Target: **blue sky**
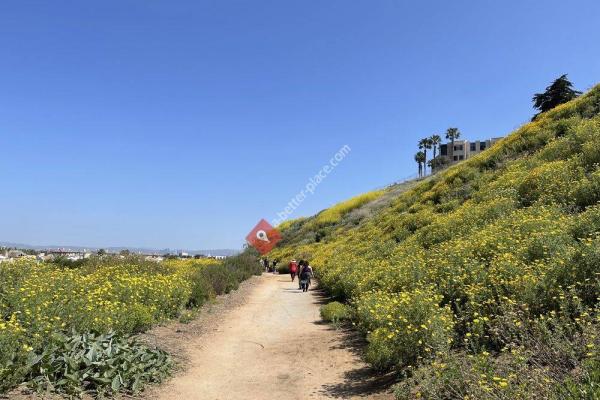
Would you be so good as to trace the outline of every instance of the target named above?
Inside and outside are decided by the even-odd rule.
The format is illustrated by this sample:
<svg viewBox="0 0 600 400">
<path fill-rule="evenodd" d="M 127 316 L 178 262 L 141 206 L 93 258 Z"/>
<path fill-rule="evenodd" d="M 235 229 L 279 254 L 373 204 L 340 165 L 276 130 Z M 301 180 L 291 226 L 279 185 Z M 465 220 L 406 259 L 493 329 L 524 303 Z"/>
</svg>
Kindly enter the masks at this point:
<svg viewBox="0 0 600 400">
<path fill-rule="evenodd" d="M 531 117 L 531 95 L 542 90 L 556 77 L 566 72 L 580 91 L 599 82 L 600 2 L 590 1 L 314 1 L 21 1 L 4 1 L 0 7 L 0 188 L 0 240 L 36 244 L 194 248 L 240 247 L 246 234 L 261 217 L 271 220 L 342 145 L 349 145 L 352 151 L 292 216 L 309 215 L 356 194 L 382 186 L 417 172 L 413 157 L 418 139 L 457 125 L 467 139 L 504 135 Z"/>
</svg>

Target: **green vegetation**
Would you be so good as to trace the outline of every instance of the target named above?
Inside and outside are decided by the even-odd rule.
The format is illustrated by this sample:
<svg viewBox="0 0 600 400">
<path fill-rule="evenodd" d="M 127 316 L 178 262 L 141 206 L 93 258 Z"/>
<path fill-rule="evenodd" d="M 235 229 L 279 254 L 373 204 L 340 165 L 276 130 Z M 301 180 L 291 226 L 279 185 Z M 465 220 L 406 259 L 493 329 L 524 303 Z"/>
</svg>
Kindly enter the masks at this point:
<svg viewBox="0 0 600 400">
<path fill-rule="evenodd" d="M 256 253 L 248 252 L 220 261 L 206 259 L 194 260 L 169 260 L 159 263 L 130 256 L 123 259 L 109 256 L 95 257 L 82 263 L 41 263 L 25 260 L 0 264 L 0 391 L 6 391 L 18 383 L 26 382 L 36 389 L 48 389 L 70 394 L 88 391 L 96 395 L 118 390 L 138 391 L 147 383 L 161 381 L 172 364 L 162 352 L 145 347 L 127 339 L 133 334 L 144 331 L 153 325 L 181 315 L 182 320 L 190 320 L 193 311 L 185 312 L 198 306 L 217 295 L 236 289 L 241 281 L 261 272 Z"/>
<path fill-rule="evenodd" d="M 71 395 L 80 395 L 85 391 L 98 395 L 113 394 L 121 390 L 137 393 L 147 384 L 159 382 L 169 375 L 173 362 L 165 352 L 151 349 L 134 341 L 128 341 L 123 338 L 110 333 L 105 335 L 83 334 L 70 334 L 54 333 L 39 354 L 31 355 L 28 360 L 30 385 L 39 391 L 52 390 Z"/>
<path fill-rule="evenodd" d="M 418 146 L 420 150 L 422 150 L 423 154 L 423 158 L 424 174 L 427 175 L 427 151 L 428 149 L 432 149 L 433 145 L 433 141 L 431 138 L 427 137 L 422 139 L 418 142 Z"/>
<path fill-rule="evenodd" d="M 452 147 L 453 149 L 455 140 L 460 138 L 461 134 L 458 128 L 448 128 L 445 135 L 446 139 L 450 140 L 451 142 L 451 149 Z"/>
<path fill-rule="evenodd" d="M 598 321 L 600 281 L 600 85 L 581 97 L 547 111 L 482 153 L 394 194 L 375 208 L 351 225 L 346 217 L 330 224 L 318 241 L 306 233 L 314 231 L 313 217 L 292 222 L 283 231 L 284 240 L 269 255 L 273 258 L 309 258 L 323 289 L 352 306 L 356 324 L 368 339 L 366 359 L 380 369 L 395 369 L 403 378 L 397 389 L 398 398 L 467 399 L 562 398 L 597 398 L 600 382 Z"/>
<path fill-rule="evenodd" d="M 182 324 L 187 324 L 193 321 L 197 316 L 197 310 L 191 309 L 186 309 L 181 312 L 179 316 L 179 322 L 184 323 Z"/>
<path fill-rule="evenodd" d="M 567 79 L 567 75 L 565 74 L 555 80 L 551 85 L 547 87 L 544 93 L 536 93 L 533 97 L 534 108 L 538 109 L 542 113 L 550 110 L 561 104 L 563 104 L 574 99 L 582 93 L 572 88 L 572 83 Z M 534 119 L 540 114 L 537 114 L 532 118 Z"/>
<path fill-rule="evenodd" d="M 423 177 L 424 173 L 424 167 L 426 164 L 426 156 L 424 152 L 423 151 L 419 151 L 415 154 L 415 158 L 414 158 L 418 165 L 418 174 L 419 178 Z"/>
<path fill-rule="evenodd" d="M 442 165 L 441 159 L 436 159 L 438 147 L 441 143 L 441 137 L 436 134 L 429 137 L 421 139 L 418 143 L 418 146 L 420 150 L 416 153 L 414 158 L 418 165 L 418 173 L 419 179 L 427 174 L 427 166 L 429 166 L 432 170 L 437 167 Z M 427 149 L 433 149 L 433 158 L 428 161 L 427 158 Z"/>
<path fill-rule="evenodd" d="M 337 301 L 334 301 L 320 307 L 320 313 L 321 317 L 325 322 L 330 322 L 336 325 L 351 318 L 351 311 L 352 311 L 350 307 Z"/>
</svg>

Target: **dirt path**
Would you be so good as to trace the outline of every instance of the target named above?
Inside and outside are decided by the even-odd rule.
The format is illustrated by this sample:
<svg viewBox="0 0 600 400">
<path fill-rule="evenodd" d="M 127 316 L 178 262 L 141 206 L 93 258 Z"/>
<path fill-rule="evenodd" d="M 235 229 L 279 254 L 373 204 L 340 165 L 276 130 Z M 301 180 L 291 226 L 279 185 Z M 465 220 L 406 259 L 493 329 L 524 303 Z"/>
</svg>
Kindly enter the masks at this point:
<svg viewBox="0 0 600 400">
<path fill-rule="evenodd" d="M 213 321 L 214 325 L 199 335 L 189 337 L 183 346 L 187 361 L 187 368 L 168 382 L 146 394 L 152 399 L 252 399 L 256 400 L 283 399 L 321 399 L 325 398 L 362 399 L 387 399 L 392 398 L 385 386 L 366 366 L 360 359 L 354 346 L 356 339 L 351 333 L 333 329 L 320 321 L 319 310 L 321 299 L 317 292 L 301 293 L 287 276 L 265 275 L 255 280 L 247 292 L 245 301 L 240 305 L 226 311 Z"/>
</svg>

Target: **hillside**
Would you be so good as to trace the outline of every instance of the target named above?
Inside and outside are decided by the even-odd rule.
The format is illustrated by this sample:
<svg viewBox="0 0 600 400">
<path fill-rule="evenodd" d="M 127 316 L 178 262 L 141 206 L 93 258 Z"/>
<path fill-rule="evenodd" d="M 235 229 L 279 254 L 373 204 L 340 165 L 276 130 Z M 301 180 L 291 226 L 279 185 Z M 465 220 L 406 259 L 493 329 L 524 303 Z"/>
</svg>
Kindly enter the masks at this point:
<svg viewBox="0 0 600 400">
<path fill-rule="evenodd" d="M 352 305 L 354 323 L 367 337 L 366 360 L 381 370 L 395 369 L 402 378 L 397 387 L 397 398 L 475 399 L 554 398 L 597 398 L 600 394 L 600 360 L 595 349 L 600 345 L 597 326 L 600 267 L 600 85 L 582 96 L 539 116 L 481 154 L 422 181 L 359 196 L 310 218 L 286 222 L 280 226 L 284 240 L 269 254 L 273 259 L 308 258 L 320 279 L 320 284 L 336 298 Z"/>
</svg>

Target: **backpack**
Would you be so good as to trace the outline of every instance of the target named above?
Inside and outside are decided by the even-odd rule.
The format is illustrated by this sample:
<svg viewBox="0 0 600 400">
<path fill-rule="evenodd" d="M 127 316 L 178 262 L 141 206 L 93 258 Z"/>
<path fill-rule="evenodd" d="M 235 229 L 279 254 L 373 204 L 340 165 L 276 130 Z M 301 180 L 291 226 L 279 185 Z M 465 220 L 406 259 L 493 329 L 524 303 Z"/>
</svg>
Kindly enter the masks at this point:
<svg viewBox="0 0 600 400">
<path fill-rule="evenodd" d="M 301 274 L 300 276 L 302 280 L 308 280 L 309 276 L 310 276 L 310 272 L 308 268 L 309 267 L 304 267 L 301 272 Z"/>
</svg>

